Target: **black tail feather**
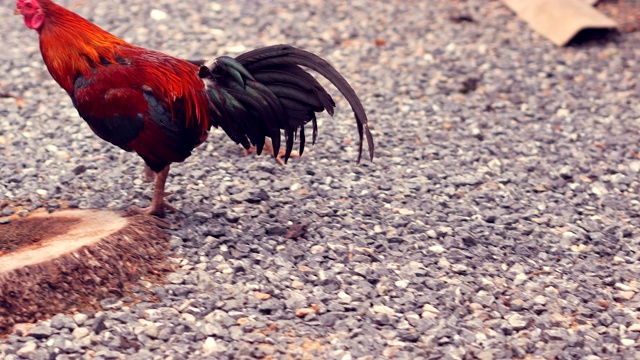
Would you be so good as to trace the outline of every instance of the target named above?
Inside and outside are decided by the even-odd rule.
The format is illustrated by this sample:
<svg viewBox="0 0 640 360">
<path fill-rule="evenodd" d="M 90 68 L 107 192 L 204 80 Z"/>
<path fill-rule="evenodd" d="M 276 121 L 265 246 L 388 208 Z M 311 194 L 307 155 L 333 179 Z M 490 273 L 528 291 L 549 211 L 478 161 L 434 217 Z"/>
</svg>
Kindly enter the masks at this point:
<svg viewBox="0 0 640 360">
<path fill-rule="evenodd" d="M 262 150 L 265 135 L 271 138 L 275 156 L 279 152 L 280 142 L 280 130 L 284 130 L 285 138 L 285 162 L 290 157 L 296 135 L 300 136 L 299 153 L 303 154 L 305 143 L 304 125 L 311 120 L 313 126 L 312 143 L 317 141 L 317 125 L 315 112 L 327 111 L 332 116 L 334 112 L 335 102 L 314 77 L 299 66 L 303 66 L 319 73 L 332 83 L 347 99 L 355 115 L 360 141 L 359 146 L 358 163 L 361 158 L 365 138 L 369 149 L 369 158 L 374 159 L 374 144 L 364 108 L 350 84 L 327 62 L 314 54 L 286 45 L 277 45 L 254 50 L 241 55 L 234 59 L 227 57 L 218 58 L 209 68 L 203 67 L 199 73 L 207 85 L 213 114 L 213 125 L 221 126 L 233 140 L 247 147 L 249 142 L 255 145 L 259 154 Z"/>
<path fill-rule="evenodd" d="M 313 76 L 299 67 L 297 66 L 288 66 L 285 71 L 280 70 L 262 71 L 255 75 L 256 80 L 267 83 L 280 84 L 285 84 L 297 87 L 311 91 L 315 93 L 317 97 L 322 103 L 327 112 L 333 117 L 335 104 L 332 98 Z"/>
</svg>

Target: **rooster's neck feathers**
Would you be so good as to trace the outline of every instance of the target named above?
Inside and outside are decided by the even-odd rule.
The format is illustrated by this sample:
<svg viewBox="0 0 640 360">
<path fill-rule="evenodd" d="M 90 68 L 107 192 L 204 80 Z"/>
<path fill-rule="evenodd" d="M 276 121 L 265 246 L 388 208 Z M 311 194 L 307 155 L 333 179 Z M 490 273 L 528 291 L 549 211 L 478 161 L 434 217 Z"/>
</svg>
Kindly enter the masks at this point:
<svg viewBox="0 0 640 360">
<path fill-rule="evenodd" d="M 204 137 L 209 127 L 208 104 L 204 89 L 204 84 L 197 76 L 198 67 L 183 60 L 132 45 L 100 28 L 82 17 L 48 0 L 40 0 L 45 16 L 45 21 L 40 31 L 40 48 L 45 63 L 52 76 L 58 83 L 73 99 L 74 95 L 74 82 L 80 75 L 90 79 L 93 73 L 110 64 L 120 63 L 124 58 L 128 65 L 135 61 L 135 68 L 139 71 L 135 80 L 156 93 L 173 115 L 174 103 L 180 99 L 183 103 L 187 126 L 200 126 Z M 125 78 L 130 75 L 120 74 Z"/>
<path fill-rule="evenodd" d="M 101 61 L 115 62 L 120 49 L 134 47 L 121 39 L 101 29 L 97 26 L 78 15 L 66 9 L 51 2 L 46 2 L 46 6 L 42 6 L 45 12 L 45 22 L 40 31 L 40 46 L 43 58 L 51 75 L 68 93 L 72 93 L 74 79 L 79 75 L 89 76 L 93 67 L 100 66 Z"/>
</svg>

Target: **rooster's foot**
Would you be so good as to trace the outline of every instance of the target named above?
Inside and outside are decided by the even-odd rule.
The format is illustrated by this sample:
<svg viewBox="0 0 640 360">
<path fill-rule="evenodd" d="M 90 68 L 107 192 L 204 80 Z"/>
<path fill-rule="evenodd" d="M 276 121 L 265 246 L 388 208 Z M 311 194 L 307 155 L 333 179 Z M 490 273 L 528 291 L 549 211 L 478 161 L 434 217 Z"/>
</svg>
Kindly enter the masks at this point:
<svg viewBox="0 0 640 360">
<path fill-rule="evenodd" d="M 281 165 L 285 165 L 284 157 L 287 150 L 281 148 L 275 158 L 277 162 L 281 164 Z M 270 142 L 266 141 L 263 147 L 263 153 L 273 154 L 273 148 Z M 245 156 L 252 154 L 257 154 L 257 150 L 255 146 L 252 146 L 248 149 L 243 149 L 244 155 Z M 289 158 L 297 157 L 301 157 L 296 151 L 292 151 Z"/>
<path fill-rule="evenodd" d="M 133 205 L 130 208 L 131 211 L 141 214 L 151 216 L 157 216 L 162 217 L 168 212 L 177 212 L 178 210 L 172 206 L 165 202 L 164 198 L 172 194 L 173 193 L 163 193 L 162 196 L 154 197 L 150 206 L 146 208 L 141 208 L 137 206 Z"/>
</svg>

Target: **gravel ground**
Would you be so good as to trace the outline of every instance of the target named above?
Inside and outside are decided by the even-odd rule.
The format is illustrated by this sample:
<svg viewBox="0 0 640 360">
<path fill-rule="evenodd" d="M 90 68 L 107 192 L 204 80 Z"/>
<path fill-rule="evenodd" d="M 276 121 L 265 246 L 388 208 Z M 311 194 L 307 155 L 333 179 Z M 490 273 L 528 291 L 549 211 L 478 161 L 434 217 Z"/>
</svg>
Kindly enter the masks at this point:
<svg viewBox="0 0 640 360">
<path fill-rule="evenodd" d="M 479 359 L 516 358 L 541 359 L 633 359 L 640 355 L 639 235 L 640 107 L 638 100 L 640 33 L 632 33 L 559 49 L 533 32 L 498 1 L 320 1 L 160 1 L 76 2 L 74 10 L 129 41 L 186 58 L 212 57 L 276 43 L 289 43 L 325 56 L 352 82 L 369 113 L 377 143 L 377 160 L 356 165 L 355 123 L 342 100 L 336 118 L 321 117 L 319 143 L 284 167 L 268 157 L 243 157 L 241 149 L 216 130 L 186 163 L 174 165 L 169 181 L 170 201 L 182 211 L 168 218 L 181 228 L 172 232 L 171 248 L 180 266 L 164 286 L 148 285 L 157 299 L 132 304 L 128 298 L 103 300 L 104 311 L 56 316 L 38 324 L 28 337 L 12 335 L 0 342 L 0 358 L 60 359 L 241 358 L 350 359 Z M 77 115 L 69 99 L 44 70 L 35 34 L 12 15 L 13 0 L 0 0 L 0 28 L 4 46 L 0 56 L 0 198 L 32 208 L 66 203 L 82 208 L 124 209 L 132 204 L 147 205 L 152 189 L 141 181 L 142 160 L 100 141 Z M 5 215 L 18 210 L 8 206 L 0 210 Z"/>
</svg>

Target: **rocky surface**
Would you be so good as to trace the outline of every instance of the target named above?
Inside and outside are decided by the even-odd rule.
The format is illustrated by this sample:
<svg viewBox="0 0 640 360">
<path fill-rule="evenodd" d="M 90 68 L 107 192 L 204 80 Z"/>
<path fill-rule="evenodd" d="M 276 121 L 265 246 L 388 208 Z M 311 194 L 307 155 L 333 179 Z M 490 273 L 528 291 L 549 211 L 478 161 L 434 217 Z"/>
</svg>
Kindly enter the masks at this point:
<svg viewBox="0 0 640 360">
<path fill-rule="evenodd" d="M 638 354 L 640 330 L 639 235 L 640 108 L 638 87 L 640 33 L 628 33 L 558 49 L 533 32 L 498 1 L 231 1 L 152 2 L 125 0 L 115 3 L 65 1 L 67 5 L 127 41 L 190 59 L 234 54 L 260 46 L 287 42 L 326 57 L 351 81 L 369 113 L 377 146 L 377 160 L 355 165 L 357 128 L 343 100 L 335 118 L 321 117 L 319 142 L 284 167 L 268 157 L 243 157 L 241 149 L 216 130 L 186 163 L 174 165 L 169 180 L 170 202 L 181 210 L 167 219 L 180 227 L 171 231 L 171 247 L 178 270 L 167 278 L 167 285 L 140 284 L 140 298 L 104 299 L 102 311 L 60 315 L 31 326 L 24 325 L 0 343 L 0 357 L 7 359 L 91 359 L 221 358 L 433 359 L 437 358 L 630 359 Z M 36 33 L 23 27 L 18 17 L 11 17 L 14 1 L 0 0 L 4 49 L 0 54 L 0 205 L 2 215 L 63 204 L 83 208 L 126 209 L 130 204 L 147 205 L 152 188 L 142 182 L 142 160 L 99 140 L 78 116 L 66 94 L 50 78 L 39 55 Z"/>
</svg>

